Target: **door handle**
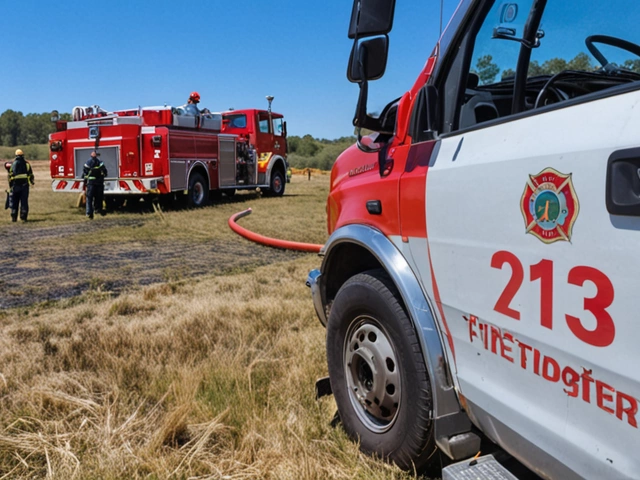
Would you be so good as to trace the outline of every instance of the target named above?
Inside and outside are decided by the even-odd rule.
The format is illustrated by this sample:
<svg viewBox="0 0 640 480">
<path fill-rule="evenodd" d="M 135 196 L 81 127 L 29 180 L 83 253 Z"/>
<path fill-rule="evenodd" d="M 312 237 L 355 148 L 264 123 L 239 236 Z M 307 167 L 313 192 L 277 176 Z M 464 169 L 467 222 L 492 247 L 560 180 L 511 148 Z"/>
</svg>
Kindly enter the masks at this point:
<svg viewBox="0 0 640 480">
<path fill-rule="evenodd" d="M 614 152 L 608 159 L 607 167 L 606 190 L 606 206 L 609 213 L 615 215 L 640 216 L 640 148 L 633 148 Z"/>
</svg>

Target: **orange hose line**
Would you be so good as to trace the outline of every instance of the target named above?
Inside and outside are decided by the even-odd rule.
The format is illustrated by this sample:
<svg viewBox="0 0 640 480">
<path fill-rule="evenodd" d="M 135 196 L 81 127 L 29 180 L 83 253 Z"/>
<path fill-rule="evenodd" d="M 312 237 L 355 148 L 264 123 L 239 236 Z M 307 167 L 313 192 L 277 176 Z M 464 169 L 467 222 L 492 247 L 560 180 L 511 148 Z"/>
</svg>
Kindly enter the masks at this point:
<svg viewBox="0 0 640 480">
<path fill-rule="evenodd" d="M 309 252 L 318 253 L 323 246 L 319 244 L 312 244 L 276 239 L 264 236 L 250 231 L 240 226 L 236 222 L 237 220 L 252 213 L 252 209 L 248 207 L 248 209 L 231 216 L 228 221 L 229 226 L 234 232 L 247 239 L 257 243 L 273 247 L 285 249 Z"/>
</svg>

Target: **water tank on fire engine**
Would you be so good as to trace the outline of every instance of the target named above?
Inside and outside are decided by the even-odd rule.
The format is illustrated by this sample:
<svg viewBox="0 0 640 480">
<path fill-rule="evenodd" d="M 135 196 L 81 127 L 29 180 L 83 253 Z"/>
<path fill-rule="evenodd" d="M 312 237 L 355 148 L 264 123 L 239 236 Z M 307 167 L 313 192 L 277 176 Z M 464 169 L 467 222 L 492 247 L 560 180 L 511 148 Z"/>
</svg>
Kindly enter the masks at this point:
<svg viewBox="0 0 640 480">
<path fill-rule="evenodd" d="M 222 113 L 207 113 L 201 115 L 200 124 L 200 128 L 205 129 L 220 131 L 222 127 Z"/>
</svg>

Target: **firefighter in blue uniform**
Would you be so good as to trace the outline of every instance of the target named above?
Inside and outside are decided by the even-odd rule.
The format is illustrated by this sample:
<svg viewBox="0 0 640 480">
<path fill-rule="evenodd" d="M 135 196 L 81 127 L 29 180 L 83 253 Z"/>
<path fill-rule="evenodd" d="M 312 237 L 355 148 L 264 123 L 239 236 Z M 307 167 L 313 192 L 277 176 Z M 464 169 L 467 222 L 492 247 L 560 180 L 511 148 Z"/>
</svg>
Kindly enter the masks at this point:
<svg viewBox="0 0 640 480">
<path fill-rule="evenodd" d="M 28 200 L 30 186 L 34 185 L 34 175 L 30 163 L 25 160 L 23 152 L 20 148 L 15 151 L 16 157 L 9 170 L 9 184 L 11 195 L 10 207 L 11 209 L 11 218 L 13 222 L 17 222 L 18 212 L 20 213 L 20 218 L 23 222 L 27 221 L 29 209 Z"/>
<path fill-rule="evenodd" d="M 107 170 L 103 162 L 98 159 L 97 153 L 93 151 L 90 158 L 84 166 L 83 171 L 83 177 L 85 181 L 86 189 L 86 215 L 89 219 L 93 219 L 95 212 L 104 215 L 103 205 L 104 185 L 104 180 L 107 175 Z"/>
</svg>

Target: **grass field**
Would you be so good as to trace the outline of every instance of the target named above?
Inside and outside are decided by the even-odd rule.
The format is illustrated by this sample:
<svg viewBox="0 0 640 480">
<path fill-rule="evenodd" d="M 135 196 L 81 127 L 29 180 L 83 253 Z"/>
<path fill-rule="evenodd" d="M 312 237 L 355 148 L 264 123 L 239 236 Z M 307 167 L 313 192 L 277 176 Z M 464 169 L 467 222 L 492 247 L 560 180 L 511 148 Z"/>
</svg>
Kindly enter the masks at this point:
<svg viewBox="0 0 640 480">
<path fill-rule="evenodd" d="M 0 288 L 11 306 L 0 311 L 0 479 L 50 478 L 55 479 L 325 479 L 406 479 L 415 477 L 362 454 L 340 429 L 329 425 L 336 409 L 332 398 L 314 400 L 314 380 L 326 374 L 324 330 L 316 318 L 305 280 L 308 271 L 321 263 L 316 255 L 281 251 L 255 245 L 233 234 L 226 223 L 230 215 L 251 206 L 253 214 L 239 222 L 245 227 L 268 236 L 320 244 L 326 240 L 324 203 L 328 189 L 328 175 L 294 176 L 283 198 L 262 198 L 256 193 L 242 193 L 199 210 L 167 210 L 160 214 L 142 209 L 118 212 L 88 222 L 75 206 L 76 196 L 51 193 L 46 162 L 33 162 L 37 184 L 30 197 L 30 223 L 10 224 L 8 211 L 0 217 Z"/>
</svg>

